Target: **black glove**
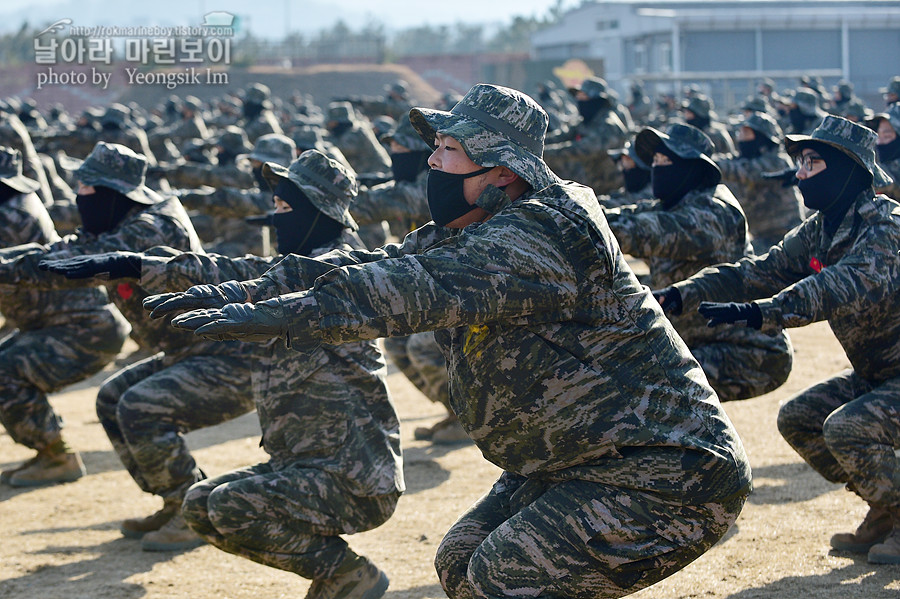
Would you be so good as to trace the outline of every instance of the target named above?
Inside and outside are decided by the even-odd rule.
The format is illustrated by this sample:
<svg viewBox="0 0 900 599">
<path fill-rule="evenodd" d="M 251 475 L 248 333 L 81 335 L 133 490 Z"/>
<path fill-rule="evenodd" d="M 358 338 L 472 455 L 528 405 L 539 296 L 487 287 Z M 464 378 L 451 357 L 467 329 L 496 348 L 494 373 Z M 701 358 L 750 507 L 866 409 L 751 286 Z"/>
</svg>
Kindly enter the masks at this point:
<svg viewBox="0 0 900 599">
<path fill-rule="evenodd" d="M 667 287 L 660 290 L 656 290 L 652 291 L 653 296 L 656 298 L 666 314 L 674 316 L 678 316 L 682 313 L 683 305 L 681 294 L 679 290 L 673 287 Z"/>
<path fill-rule="evenodd" d="M 206 308 L 221 308 L 229 304 L 246 302 L 249 294 L 242 284 L 236 281 L 228 281 L 218 285 L 200 285 L 194 286 L 183 292 L 161 294 L 148 296 L 143 302 L 143 307 L 151 311 L 150 318 L 160 318 L 174 312 L 181 312 Z"/>
<path fill-rule="evenodd" d="M 782 187 L 789 187 L 797 185 L 798 181 L 796 177 L 796 168 L 791 167 L 782 171 L 762 173 L 762 177 L 765 179 L 776 180 L 780 180 Z"/>
<path fill-rule="evenodd" d="M 173 319 L 172 325 L 178 328 L 194 331 L 196 335 L 215 340 L 235 340 L 257 342 L 266 342 L 274 338 L 287 337 L 288 324 L 280 298 L 274 298 L 256 304 L 244 303 L 229 304 L 217 310 L 197 310 L 180 315 Z"/>
<path fill-rule="evenodd" d="M 702 316 L 708 319 L 707 327 L 713 327 L 723 323 L 741 325 L 759 330 L 762 326 L 762 314 L 759 305 L 754 302 L 746 303 L 729 303 L 701 302 L 698 310 Z"/>
<path fill-rule="evenodd" d="M 245 222 L 249 224 L 263 226 L 273 226 L 273 213 L 269 213 L 264 215 L 260 215 L 248 216 L 244 218 Z"/>
<path fill-rule="evenodd" d="M 85 279 L 95 277 L 105 279 L 115 279 L 128 278 L 139 279 L 141 275 L 142 254 L 131 252 L 114 252 L 104 254 L 88 255 L 56 260 L 41 260 L 38 265 L 40 269 L 63 275 L 68 279 Z"/>
</svg>

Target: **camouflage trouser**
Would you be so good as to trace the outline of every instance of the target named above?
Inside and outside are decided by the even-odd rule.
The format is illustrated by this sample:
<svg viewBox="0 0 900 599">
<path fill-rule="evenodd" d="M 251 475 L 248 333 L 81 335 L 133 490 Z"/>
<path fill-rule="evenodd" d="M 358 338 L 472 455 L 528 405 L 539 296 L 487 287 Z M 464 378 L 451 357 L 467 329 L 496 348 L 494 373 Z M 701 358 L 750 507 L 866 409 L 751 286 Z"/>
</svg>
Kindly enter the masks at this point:
<svg viewBox="0 0 900 599">
<path fill-rule="evenodd" d="M 383 339 L 385 352 L 398 368 L 413 384 L 421 392 L 432 401 L 442 404 L 450 411 L 449 404 L 449 376 L 447 370 L 445 358 L 434 339 L 434 335 L 431 331 L 402 337 L 392 337 Z"/>
<path fill-rule="evenodd" d="M 746 497 L 745 492 L 723 501 L 686 506 L 651 493 L 577 480 L 547 485 L 505 472 L 489 492 L 451 527 L 438 549 L 435 564 L 443 588 L 451 599 L 519 597 L 585 599 L 621 597 L 662 580 L 700 556 L 725 534 L 738 515 Z"/>
<path fill-rule="evenodd" d="M 778 388 L 788 379 L 792 366 L 793 349 L 786 335 L 772 337 L 772 343 L 769 347 L 755 346 L 744 346 L 732 343 L 712 343 L 690 348 L 691 352 L 700 364 L 710 383 L 722 402 L 746 399 L 759 396 Z"/>
<path fill-rule="evenodd" d="M 900 445 L 900 376 L 874 385 L 849 370 L 805 390 L 782 405 L 778 415 L 778 428 L 784 438 L 812 468 L 829 481 L 846 484 L 868 502 L 892 510 L 900 509 L 900 463 L 894 452 Z"/>
<path fill-rule="evenodd" d="M 400 493 L 374 497 L 360 497 L 352 495 L 337 477 L 321 470 L 299 467 L 276 469 L 268 462 L 198 482 L 189 489 L 183 503 L 182 512 L 188 525 L 210 543 L 223 550 L 272 567 L 292 572 L 309 579 L 330 577 L 341 563 L 347 550 L 347 543 L 339 536 L 373 529 L 385 522 L 394 511 Z"/>
<path fill-rule="evenodd" d="M 60 436 L 61 423 L 48 401 L 47 394 L 84 379 L 98 372 L 116 357 L 127 336 L 127 329 L 97 322 L 97 327 L 91 330 L 73 327 L 51 327 L 25 332 L 13 332 L 0 342 L 0 419 L 13 440 L 33 449 L 41 450 Z"/>
<path fill-rule="evenodd" d="M 160 353 L 127 367 L 103 383 L 97 397 L 98 417 L 123 464 L 142 490 L 167 498 L 182 497 L 189 486 L 203 477 L 185 443 L 183 433 L 221 423 L 254 410 L 248 361 L 237 357 L 201 355 L 187 357 L 174 362 Z"/>
</svg>

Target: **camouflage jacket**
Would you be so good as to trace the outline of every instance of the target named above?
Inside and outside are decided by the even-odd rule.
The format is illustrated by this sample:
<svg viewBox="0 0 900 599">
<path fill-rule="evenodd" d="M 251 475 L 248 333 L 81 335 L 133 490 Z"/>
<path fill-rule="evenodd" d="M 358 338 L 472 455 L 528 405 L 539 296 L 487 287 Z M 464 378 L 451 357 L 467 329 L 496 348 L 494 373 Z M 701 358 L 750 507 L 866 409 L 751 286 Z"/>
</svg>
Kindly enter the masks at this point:
<svg viewBox="0 0 900 599">
<path fill-rule="evenodd" d="M 252 373 L 254 393 L 263 436 L 261 445 L 278 465 L 325 470 L 344 479 L 356 495 L 383 495 L 404 490 L 398 419 L 386 385 L 386 363 L 374 340 L 335 345 L 321 345 L 312 352 L 301 355 L 285 346 L 279 339 L 264 345 L 249 344 L 254 350 Z M 281 260 L 282 256 L 264 258 L 251 256 L 235 259 L 213 254 L 185 253 L 170 259 L 146 257 L 142 260 L 141 286 L 158 292 L 182 290 L 194 284 L 214 283 L 257 276 Z M 313 255 L 337 248 L 348 250 L 363 247 L 357 236 L 345 229 L 344 234 L 330 245 L 313 251 Z"/>
<path fill-rule="evenodd" d="M 727 128 L 721 123 L 714 121 L 703 130 L 713 143 L 715 153 L 730 154 L 735 153 L 735 147 L 731 136 Z"/>
<path fill-rule="evenodd" d="M 695 360 L 662 313 L 657 302 L 629 268 L 590 188 L 571 183 L 555 185 L 497 206 L 491 219 L 459 231 L 428 224 L 408 234 L 401 245 L 389 245 L 372 252 L 330 252 L 314 260 L 291 255 L 258 279 L 245 282 L 254 301 L 302 289 L 281 299 L 292 320 L 290 338 L 335 343 L 433 330 L 448 363 L 451 407 L 486 458 L 504 470 L 551 481 L 582 479 L 685 497 L 722 497 L 748 488 L 750 472 L 741 442 Z"/>
<path fill-rule="evenodd" d="M 747 239 L 746 222 L 739 204 L 726 186 L 721 184 L 716 187 L 691 191 L 677 204 L 666 211 L 658 201 L 640 203 L 606 211 L 610 227 L 616 236 L 623 251 L 648 262 L 652 288 L 659 289 L 686 278 L 707 266 L 725 262 L 733 262 L 753 253 Z M 767 346 L 774 341 L 769 335 L 744 327 L 708 327 L 704 318 L 695 311 L 685 311 L 679 316 L 670 318 L 689 348 L 712 342 L 720 342 Z"/>
<path fill-rule="evenodd" d="M 24 331 L 54 326 L 83 326 L 86 334 L 96 334 L 95 347 L 120 345 L 124 337 L 114 333 L 108 339 L 104 338 L 108 330 L 129 332 L 130 326 L 117 308 L 110 304 L 105 287 L 51 290 L 21 283 L 21 285 L 0 285 L 0 310 L 10 325 Z M 60 240 L 46 209 L 35 193 L 19 195 L 0 205 L 0 233 L 4 247 L 11 247 L 10 253 L 17 252 L 16 246 L 32 247 L 36 244 L 48 244 Z"/>
<path fill-rule="evenodd" d="M 358 123 L 337 137 L 330 137 L 329 140 L 341 151 L 356 173 L 377 173 L 390 172 L 391 168 L 390 156 L 381 144 L 376 139 L 373 132 L 363 124 Z"/>
<path fill-rule="evenodd" d="M 762 178 L 763 173 L 781 172 L 793 165 L 786 152 L 764 151 L 757 158 L 726 158 L 722 156 L 716 156 L 716 162 L 722 172 L 722 178 L 738 199 L 746 215 L 750 232 L 755 237 L 771 240 L 774 244 L 786 233 L 801 222 L 803 213 L 802 199 L 796 186 L 783 187 L 780 180 Z"/>
<path fill-rule="evenodd" d="M 241 188 L 249 188 L 256 185 L 252 172 L 239 168 L 235 165 L 222 166 L 190 162 L 182 164 L 160 165 L 148 172 L 148 176 L 164 176 L 171 185 L 181 188 L 198 188 L 206 185 L 218 188 L 227 186 Z"/>
<path fill-rule="evenodd" d="M 352 216 L 361 225 L 375 224 L 383 220 L 387 220 L 394 230 L 401 230 L 405 233 L 432 220 L 427 200 L 427 188 L 428 168 L 419 174 L 415 181 L 391 181 L 367 188 L 361 189 L 350 208 Z"/>
<path fill-rule="evenodd" d="M 884 163 L 879 162 L 879 165 L 892 177 L 893 181 L 888 187 L 880 188 L 877 191 L 884 194 L 893 199 L 900 201 L 900 158 Z"/>
<path fill-rule="evenodd" d="M 200 243 L 182 206 L 176 198 L 170 198 L 141 210 L 133 210 L 114 230 L 95 236 L 82 230 L 49 245 L 32 244 L 0 251 L 0 282 L 13 285 L 30 285 L 51 289 L 68 289 L 84 287 L 91 280 L 71 280 L 59 275 L 40 270 L 37 264 L 43 259 L 60 259 L 73 256 L 122 251 L 142 252 L 156 246 L 169 246 L 178 250 L 202 252 Z M 131 336 L 142 348 L 153 351 L 163 351 L 174 356 L 200 354 L 228 354 L 237 350 L 244 351 L 240 343 L 231 342 L 223 344 L 199 339 L 191 333 L 170 327 L 168 319 L 151 320 L 141 303 L 150 293 L 138 284 L 132 282 L 110 281 L 105 286 L 111 299 L 132 326 Z"/>
<path fill-rule="evenodd" d="M 785 327 L 798 327 L 827 319 L 856 373 L 869 381 L 883 381 L 900 375 L 900 232 L 900 204 L 884 196 L 862 193 L 849 210 L 832 238 L 825 233 L 821 214 L 817 212 L 791 232 L 765 255 L 745 258 L 736 263 L 713 266 L 676 285 L 681 292 L 685 311 L 695 310 L 700 301 L 758 301 L 763 313 L 763 328 L 776 330 Z"/>
<path fill-rule="evenodd" d="M 581 123 L 567 130 L 561 139 L 548 139 L 545 149 L 545 156 L 563 156 L 592 154 L 599 150 L 606 150 L 624 147 L 628 130 L 616 113 L 610 109 L 603 113 L 599 113 L 588 123 Z"/>
<path fill-rule="evenodd" d="M 652 200 L 653 196 L 651 183 L 649 183 L 637 192 L 630 192 L 625 190 L 624 186 L 614 191 L 607 195 L 598 196 L 598 201 L 603 208 L 606 209 L 629 205 L 648 200 Z"/>
<path fill-rule="evenodd" d="M 273 133 L 280 134 L 284 133 L 274 113 L 267 108 L 254 118 L 248 121 L 245 118 L 238 122 L 238 126 L 243 127 L 250 143 L 255 143 L 258 138 L 264 135 Z"/>
</svg>

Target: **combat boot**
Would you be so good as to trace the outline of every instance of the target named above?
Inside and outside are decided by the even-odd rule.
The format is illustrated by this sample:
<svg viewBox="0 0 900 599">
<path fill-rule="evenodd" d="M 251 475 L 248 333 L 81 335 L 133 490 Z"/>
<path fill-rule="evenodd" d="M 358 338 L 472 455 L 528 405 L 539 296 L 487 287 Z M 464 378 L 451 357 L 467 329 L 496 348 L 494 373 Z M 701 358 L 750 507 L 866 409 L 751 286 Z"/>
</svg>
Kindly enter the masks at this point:
<svg viewBox="0 0 900 599">
<path fill-rule="evenodd" d="M 205 540 L 188 527 L 179 509 L 175 515 L 158 530 L 146 533 L 142 539 L 141 547 L 143 551 L 183 551 L 205 544 Z"/>
<path fill-rule="evenodd" d="M 39 456 L 35 454 L 35 456 L 12 468 L 0 472 L 0 483 L 8 484 L 12 475 L 31 466 L 33 464 L 38 460 Z"/>
<path fill-rule="evenodd" d="M 886 510 L 876 506 L 870 505 L 869 511 L 854 533 L 839 533 L 832 536 L 830 543 L 834 549 L 858 553 L 867 553 L 872 546 L 882 542 L 891 532 L 893 525 L 890 513 Z"/>
<path fill-rule="evenodd" d="M 64 441 L 60 439 L 38 451 L 36 456 L 19 467 L 9 471 L 6 481 L 12 487 L 37 487 L 62 482 L 72 482 L 84 476 L 87 472 L 78 453 L 70 449 Z"/>
<path fill-rule="evenodd" d="M 145 534 L 159 530 L 175 516 L 180 510 L 182 502 L 180 498 L 165 500 L 163 507 L 155 513 L 143 518 L 137 518 L 127 519 L 122 522 L 119 529 L 126 538 L 137 539 L 141 539 Z"/>
<path fill-rule="evenodd" d="M 417 427 L 414 431 L 414 438 L 418 440 L 430 440 L 436 444 L 452 444 L 470 441 L 468 437 L 455 415 L 451 414 L 444 419 L 440 421 L 431 427 Z"/>
<path fill-rule="evenodd" d="M 389 585 L 388 576 L 365 557 L 357 555 L 350 549 L 338 570 L 331 577 L 313 580 L 305 599 L 378 599 L 383 596 Z"/>
<path fill-rule="evenodd" d="M 900 511 L 892 513 L 893 528 L 891 533 L 885 538 L 883 542 L 873 545 L 868 552 L 868 562 L 874 564 L 900 564 Z"/>
</svg>

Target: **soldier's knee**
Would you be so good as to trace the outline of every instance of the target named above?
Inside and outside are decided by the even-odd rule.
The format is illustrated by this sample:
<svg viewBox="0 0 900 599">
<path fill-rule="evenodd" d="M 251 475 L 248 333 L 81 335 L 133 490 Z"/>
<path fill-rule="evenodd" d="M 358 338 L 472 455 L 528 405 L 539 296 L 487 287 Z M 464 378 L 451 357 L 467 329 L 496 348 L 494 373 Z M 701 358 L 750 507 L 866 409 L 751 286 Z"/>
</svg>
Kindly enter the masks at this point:
<svg viewBox="0 0 900 599">
<path fill-rule="evenodd" d="M 795 405 L 792 401 L 788 401 L 780 406 L 777 416 L 776 422 L 779 433 L 785 438 L 789 438 L 797 430 L 798 418 L 798 412 Z"/>
<path fill-rule="evenodd" d="M 209 490 L 203 486 L 202 481 L 189 488 L 182 502 L 182 513 L 187 523 L 193 528 L 195 528 L 202 523 L 208 522 L 208 509 L 207 505 L 208 501 Z"/>
</svg>

